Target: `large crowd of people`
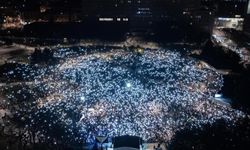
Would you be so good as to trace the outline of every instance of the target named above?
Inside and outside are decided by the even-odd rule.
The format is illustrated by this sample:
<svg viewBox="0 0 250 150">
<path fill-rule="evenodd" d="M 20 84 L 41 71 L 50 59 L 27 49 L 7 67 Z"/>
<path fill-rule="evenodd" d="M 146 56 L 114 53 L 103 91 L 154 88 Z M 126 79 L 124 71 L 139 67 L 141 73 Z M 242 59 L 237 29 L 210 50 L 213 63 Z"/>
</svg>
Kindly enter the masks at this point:
<svg viewBox="0 0 250 150">
<path fill-rule="evenodd" d="M 29 65 L 17 66 L 13 69 L 5 72 L 6 78 L 11 77 L 18 71 L 24 81 L 20 82 L 10 83 L 2 88 L 2 92 L 10 102 L 6 107 L 16 107 L 11 110 L 13 114 L 19 122 L 24 122 L 24 128 L 34 130 L 36 139 L 43 140 L 51 140 L 67 138 L 79 142 L 83 141 L 91 143 L 95 140 L 95 136 L 107 136 L 111 137 L 125 135 L 130 135 L 142 137 L 144 141 L 153 142 L 161 141 L 166 142 L 170 141 L 176 132 L 186 127 L 195 128 L 200 127 L 205 124 L 211 124 L 219 119 L 223 119 L 232 125 L 239 118 L 245 115 L 240 111 L 232 109 L 230 106 L 217 103 L 213 99 L 214 95 L 219 92 L 223 84 L 223 77 L 213 69 L 206 68 L 199 63 L 199 61 L 185 56 L 174 50 L 164 49 L 146 49 L 139 54 L 127 49 L 121 48 L 89 47 L 81 47 L 76 50 L 73 48 L 62 48 L 55 50 L 53 56 L 60 60 L 56 64 L 44 65 L 36 64 L 34 69 Z"/>
</svg>

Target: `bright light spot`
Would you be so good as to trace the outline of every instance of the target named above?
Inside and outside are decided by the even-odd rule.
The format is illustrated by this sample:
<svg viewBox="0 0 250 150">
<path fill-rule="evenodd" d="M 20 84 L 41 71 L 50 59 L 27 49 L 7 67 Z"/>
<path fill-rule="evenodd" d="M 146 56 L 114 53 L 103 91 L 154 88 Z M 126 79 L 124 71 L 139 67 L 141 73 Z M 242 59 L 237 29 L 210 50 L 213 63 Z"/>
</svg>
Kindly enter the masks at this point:
<svg viewBox="0 0 250 150">
<path fill-rule="evenodd" d="M 99 18 L 99 21 L 113 21 L 115 19 L 111 18 Z"/>
<path fill-rule="evenodd" d="M 90 108 L 89 107 L 88 111 L 92 112 L 96 110 L 94 108 Z"/>
<path fill-rule="evenodd" d="M 215 94 L 215 98 L 222 98 L 224 96 L 221 94 Z"/>
<path fill-rule="evenodd" d="M 83 102 L 85 99 L 85 97 L 81 96 L 80 98 Z"/>
<path fill-rule="evenodd" d="M 131 83 L 127 83 L 126 86 L 127 87 L 129 88 L 133 85 Z"/>
<path fill-rule="evenodd" d="M 123 18 L 123 21 L 128 21 L 130 19 L 127 18 Z"/>
</svg>

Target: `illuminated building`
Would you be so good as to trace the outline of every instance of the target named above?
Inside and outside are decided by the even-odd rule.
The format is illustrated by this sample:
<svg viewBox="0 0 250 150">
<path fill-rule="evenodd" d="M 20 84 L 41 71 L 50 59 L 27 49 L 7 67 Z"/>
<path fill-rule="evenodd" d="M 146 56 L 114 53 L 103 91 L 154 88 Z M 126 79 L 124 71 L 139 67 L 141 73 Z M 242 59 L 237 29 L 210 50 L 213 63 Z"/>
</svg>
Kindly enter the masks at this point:
<svg viewBox="0 0 250 150">
<path fill-rule="evenodd" d="M 128 23 L 130 27 L 131 32 L 135 32 L 150 33 L 152 29 L 160 24 L 165 23 L 175 24 L 177 20 L 182 20 L 183 14 L 182 15 L 183 9 L 188 9 L 188 11 L 193 8 L 200 4 L 200 2 L 196 0 L 189 1 L 177 0 L 104 0 L 106 1 L 100 0 L 82 0 L 82 6 L 83 20 L 89 20 L 101 22 Z"/>
<path fill-rule="evenodd" d="M 245 22 L 244 25 L 244 31 L 248 33 L 250 36 L 250 0 L 249 0 L 248 4 L 246 8 Z"/>
<path fill-rule="evenodd" d="M 228 28 L 237 30 L 241 31 L 243 30 L 244 22 L 245 18 L 244 18 L 246 13 L 245 13 L 247 2 L 247 0 L 221 0 L 217 2 L 216 3 L 217 7 L 215 23 L 216 28 Z"/>
<path fill-rule="evenodd" d="M 128 1 L 114 0 L 104 0 L 106 1 L 100 0 L 82 0 L 82 6 L 83 20 L 85 19 L 89 19 L 103 21 L 123 21 L 123 18 L 127 18 L 128 14 L 127 15 L 128 10 L 126 6 L 129 4 Z"/>
<path fill-rule="evenodd" d="M 250 0 L 248 3 L 247 10 L 247 14 L 250 14 Z"/>
</svg>

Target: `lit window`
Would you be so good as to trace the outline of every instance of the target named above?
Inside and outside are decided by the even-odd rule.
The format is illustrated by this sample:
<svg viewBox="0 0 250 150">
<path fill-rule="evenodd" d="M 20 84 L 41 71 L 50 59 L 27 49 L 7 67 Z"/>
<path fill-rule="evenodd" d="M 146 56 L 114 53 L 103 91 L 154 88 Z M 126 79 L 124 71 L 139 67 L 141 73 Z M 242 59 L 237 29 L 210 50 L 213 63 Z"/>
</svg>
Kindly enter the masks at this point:
<svg viewBox="0 0 250 150">
<path fill-rule="evenodd" d="M 123 21 L 128 21 L 128 18 L 123 18 Z"/>
<path fill-rule="evenodd" d="M 99 18 L 99 21 L 113 21 L 113 18 Z"/>
</svg>

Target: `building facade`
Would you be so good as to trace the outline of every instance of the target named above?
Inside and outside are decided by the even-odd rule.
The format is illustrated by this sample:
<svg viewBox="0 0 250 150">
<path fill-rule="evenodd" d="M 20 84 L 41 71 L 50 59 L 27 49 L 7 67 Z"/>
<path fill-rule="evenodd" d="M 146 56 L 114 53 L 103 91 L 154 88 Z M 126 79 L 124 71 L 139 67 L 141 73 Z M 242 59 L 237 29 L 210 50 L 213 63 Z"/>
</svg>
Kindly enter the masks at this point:
<svg viewBox="0 0 250 150">
<path fill-rule="evenodd" d="M 245 16 L 244 31 L 245 32 L 250 36 L 250 0 L 248 2 L 248 6 L 247 4 L 245 11 L 246 9 L 245 13 L 246 12 Z"/>
</svg>

